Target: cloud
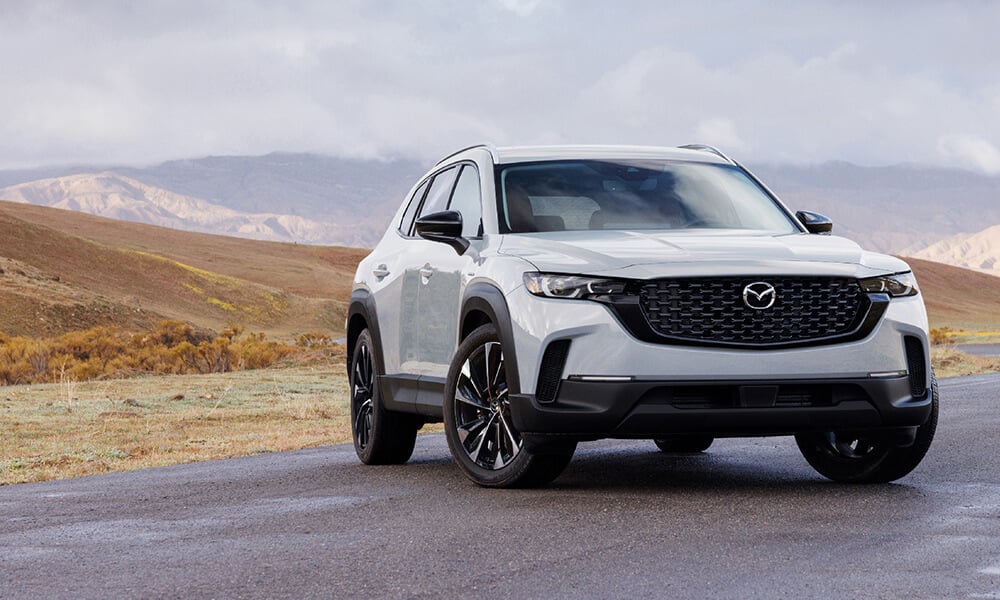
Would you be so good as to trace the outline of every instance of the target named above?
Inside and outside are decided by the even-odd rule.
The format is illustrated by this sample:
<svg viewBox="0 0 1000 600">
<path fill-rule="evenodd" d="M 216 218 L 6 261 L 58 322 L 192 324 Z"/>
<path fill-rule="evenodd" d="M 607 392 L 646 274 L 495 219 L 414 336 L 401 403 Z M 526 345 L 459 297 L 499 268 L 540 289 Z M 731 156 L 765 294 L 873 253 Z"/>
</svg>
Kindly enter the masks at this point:
<svg viewBox="0 0 1000 600">
<path fill-rule="evenodd" d="M 949 134 L 941 137 L 938 142 L 937 149 L 943 160 L 948 163 L 961 168 L 971 168 L 992 175 L 1000 174 L 1000 149 L 990 142 L 978 136 L 970 134 Z"/>
<path fill-rule="evenodd" d="M 707 119 L 699 122 L 694 131 L 693 138 L 697 142 L 719 147 L 725 151 L 741 151 L 746 148 L 746 144 L 739 136 L 735 123 L 727 118 L 717 117 Z"/>
<path fill-rule="evenodd" d="M 525 17 L 531 15 L 541 4 L 543 0 L 498 0 L 500 5 L 505 9 L 514 13 L 521 17 Z"/>
<path fill-rule="evenodd" d="M 1000 3 L 946 5 L 915 3 L 902 12 L 896 4 L 774 1 L 766 6 L 735 3 L 723 9 L 694 2 L 635 1 L 630 20 L 615 5 L 564 0 L 499 0 L 487 4 L 444 1 L 382 3 L 299 0 L 288 3 L 20 3 L 0 20 L 0 54 L 18 59 L 0 62 L 0 115 L 0 168 L 69 162 L 140 163 L 213 154 L 261 154 L 277 150 L 312 151 L 351 156 L 407 156 L 429 161 L 469 143 L 715 143 L 746 161 L 807 162 L 841 159 L 867 164 L 910 162 L 976 166 L 967 140 L 953 140 L 954 132 L 974 132 L 982 140 L 1000 140 L 1000 79 L 990 57 L 1000 55 L 1000 37 L 992 35 L 991 24 L 1000 21 Z"/>
</svg>

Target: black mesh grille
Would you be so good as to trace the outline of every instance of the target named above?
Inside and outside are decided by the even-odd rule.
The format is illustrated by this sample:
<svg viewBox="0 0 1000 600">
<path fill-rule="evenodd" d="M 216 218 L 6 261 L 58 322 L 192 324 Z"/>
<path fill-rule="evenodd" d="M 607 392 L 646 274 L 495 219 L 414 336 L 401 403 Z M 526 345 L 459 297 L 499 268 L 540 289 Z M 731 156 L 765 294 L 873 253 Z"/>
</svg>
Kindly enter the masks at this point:
<svg viewBox="0 0 1000 600">
<path fill-rule="evenodd" d="M 544 353 L 541 363 L 536 390 L 536 399 L 540 402 L 551 402 L 555 400 L 570 345 L 570 340 L 558 340 L 549 344 Z"/>
<path fill-rule="evenodd" d="M 904 336 L 904 344 L 908 366 L 911 391 L 912 396 L 916 398 L 920 398 L 924 396 L 926 392 L 926 362 L 923 344 L 919 338 L 912 336 Z"/>
<path fill-rule="evenodd" d="M 856 329 L 869 301 L 856 280 L 845 278 L 764 277 L 694 278 L 651 281 L 640 288 L 640 302 L 643 313 L 651 327 L 660 334 L 685 340 L 720 343 L 760 345 L 794 343 L 845 335 Z M 749 307 L 744 301 L 744 289 L 757 281 L 774 286 L 775 294 L 773 306 L 759 310 Z M 759 293 L 763 286 L 754 286 Z"/>
</svg>

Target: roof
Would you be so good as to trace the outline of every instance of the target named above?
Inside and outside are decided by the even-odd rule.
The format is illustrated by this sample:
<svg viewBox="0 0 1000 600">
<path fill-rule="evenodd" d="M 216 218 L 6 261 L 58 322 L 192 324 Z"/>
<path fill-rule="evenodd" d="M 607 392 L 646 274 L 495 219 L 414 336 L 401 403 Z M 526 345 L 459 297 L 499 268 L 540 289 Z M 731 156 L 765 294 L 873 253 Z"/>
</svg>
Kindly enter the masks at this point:
<svg viewBox="0 0 1000 600">
<path fill-rule="evenodd" d="M 683 160 L 723 164 L 732 164 L 720 152 L 706 146 L 686 147 L 625 146 L 619 145 L 566 145 L 564 146 L 519 146 L 503 147 L 492 149 L 494 160 L 497 164 L 550 160 L 575 159 L 652 159 Z"/>
</svg>

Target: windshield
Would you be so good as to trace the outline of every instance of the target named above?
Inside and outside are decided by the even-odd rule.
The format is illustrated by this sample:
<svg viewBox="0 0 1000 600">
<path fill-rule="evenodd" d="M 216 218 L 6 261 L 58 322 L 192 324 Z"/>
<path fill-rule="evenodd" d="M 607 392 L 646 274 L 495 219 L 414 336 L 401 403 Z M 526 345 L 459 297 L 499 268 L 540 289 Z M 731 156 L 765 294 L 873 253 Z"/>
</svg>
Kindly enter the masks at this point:
<svg viewBox="0 0 1000 600">
<path fill-rule="evenodd" d="M 699 229 L 708 228 L 753 230 L 780 233 L 799 232 L 788 216 L 770 196 L 741 169 L 736 166 L 674 161 L 572 160 L 505 165 L 500 167 L 498 205 L 500 229 L 504 233 L 524 233 L 569 230 Z"/>
</svg>

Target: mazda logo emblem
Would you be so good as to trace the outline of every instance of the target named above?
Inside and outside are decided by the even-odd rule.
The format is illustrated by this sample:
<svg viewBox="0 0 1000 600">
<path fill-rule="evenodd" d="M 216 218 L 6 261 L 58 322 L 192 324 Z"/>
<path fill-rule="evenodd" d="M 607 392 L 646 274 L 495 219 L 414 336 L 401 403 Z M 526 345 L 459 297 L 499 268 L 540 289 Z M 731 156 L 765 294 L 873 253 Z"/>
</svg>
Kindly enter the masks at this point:
<svg viewBox="0 0 1000 600">
<path fill-rule="evenodd" d="M 755 310 L 764 310 L 773 306 L 776 300 L 776 291 L 773 285 L 765 282 L 753 282 L 744 287 L 742 295 L 743 300 L 746 306 Z"/>
</svg>

